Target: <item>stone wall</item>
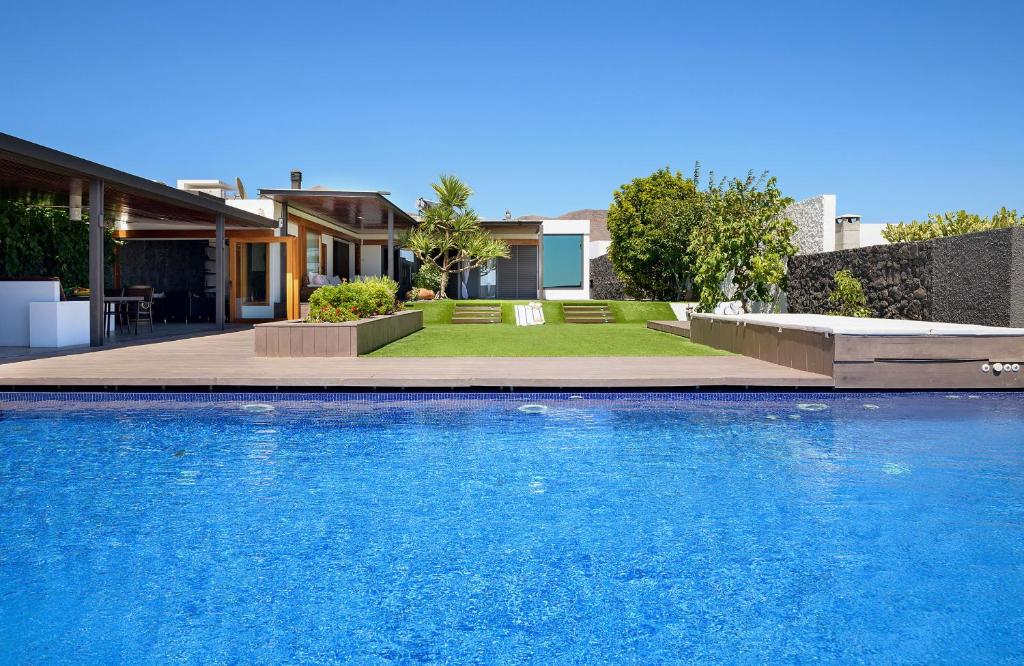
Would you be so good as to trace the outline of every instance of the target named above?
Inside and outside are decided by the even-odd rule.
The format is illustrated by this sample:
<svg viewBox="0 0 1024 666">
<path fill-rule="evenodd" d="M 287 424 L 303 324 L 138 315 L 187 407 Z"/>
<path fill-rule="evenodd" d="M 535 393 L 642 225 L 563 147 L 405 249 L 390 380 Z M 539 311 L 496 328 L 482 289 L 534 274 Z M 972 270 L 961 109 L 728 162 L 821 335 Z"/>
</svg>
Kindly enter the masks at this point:
<svg viewBox="0 0 1024 666">
<path fill-rule="evenodd" d="M 626 298 L 623 284 L 614 271 L 609 256 L 607 254 L 590 259 L 590 298 L 597 300 L 622 300 Z"/>
<path fill-rule="evenodd" d="M 1024 228 L 1011 228 L 912 243 L 874 246 L 792 257 L 789 264 L 788 308 L 791 313 L 825 313 L 831 309 L 828 298 L 833 288 L 833 276 L 838 270 L 847 269 L 862 282 L 873 317 L 920 320 L 1000 326 L 1024 326 Z"/>
<path fill-rule="evenodd" d="M 782 213 L 796 225 L 796 231 L 793 237 L 793 242 L 797 246 L 799 254 L 819 253 L 834 248 L 834 232 L 836 201 L 836 196 L 827 194 L 817 196 L 791 204 Z M 828 239 L 824 236 L 829 233 Z"/>
</svg>

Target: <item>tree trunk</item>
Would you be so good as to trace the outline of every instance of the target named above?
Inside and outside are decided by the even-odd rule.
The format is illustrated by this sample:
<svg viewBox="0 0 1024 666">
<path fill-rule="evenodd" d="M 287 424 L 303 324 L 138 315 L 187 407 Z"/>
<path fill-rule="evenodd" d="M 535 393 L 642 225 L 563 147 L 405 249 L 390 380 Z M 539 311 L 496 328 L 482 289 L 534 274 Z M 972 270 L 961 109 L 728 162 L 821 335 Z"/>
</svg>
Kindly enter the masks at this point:
<svg viewBox="0 0 1024 666">
<path fill-rule="evenodd" d="M 442 268 L 441 272 L 438 292 L 435 296 L 435 300 L 447 299 L 446 288 L 449 276 L 448 271 L 444 268 Z"/>
</svg>

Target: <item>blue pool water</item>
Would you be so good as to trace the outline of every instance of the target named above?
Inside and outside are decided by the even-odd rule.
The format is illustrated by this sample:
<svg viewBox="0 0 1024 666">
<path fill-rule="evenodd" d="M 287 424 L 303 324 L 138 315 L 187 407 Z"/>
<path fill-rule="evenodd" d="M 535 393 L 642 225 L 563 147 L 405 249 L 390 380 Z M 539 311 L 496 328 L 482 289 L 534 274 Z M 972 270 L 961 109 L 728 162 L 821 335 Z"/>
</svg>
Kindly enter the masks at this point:
<svg viewBox="0 0 1024 666">
<path fill-rule="evenodd" d="M 803 395 L 799 394 L 609 395 L 130 396 L 0 395 L 0 662 L 112 663 L 449 662 L 503 663 L 716 662 L 1020 663 L 1024 656 L 1024 395 L 1006 394 Z"/>
</svg>

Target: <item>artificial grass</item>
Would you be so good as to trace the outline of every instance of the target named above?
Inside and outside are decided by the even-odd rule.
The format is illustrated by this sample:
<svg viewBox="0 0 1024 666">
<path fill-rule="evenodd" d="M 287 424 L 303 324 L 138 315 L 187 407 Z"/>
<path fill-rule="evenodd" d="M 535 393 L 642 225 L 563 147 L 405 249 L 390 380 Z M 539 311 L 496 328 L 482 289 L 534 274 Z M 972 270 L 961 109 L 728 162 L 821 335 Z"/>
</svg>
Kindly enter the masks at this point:
<svg viewBox="0 0 1024 666">
<path fill-rule="evenodd" d="M 462 301 L 442 300 L 411 305 L 424 311 L 424 329 L 372 352 L 369 356 L 390 357 L 434 357 L 457 356 L 512 357 L 563 356 L 697 356 L 728 355 L 727 352 L 696 344 L 684 338 L 646 328 L 646 321 L 653 319 L 672 320 L 674 316 L 668 303 L 636 302 L 631 301 L 607 302 L 620 323 L 610 324 L 565 324 L 560 301 L 542 301 L 547 324 L 525 327 L 516 326 L 513 305 L 527 301 Z M 502 324 L 449 324 L 456 303 L 502 305 Z M 596 301 L 579 302 L 590 304 Z"/>
<path fill-rule="evenodd" d="M 667 302 L 634 301 L 541 301 L 547 324 L 564 324 L 562 306 L 567 304 L 592 305 L 607 304 L 616 318 L 616 323 L 645 323 L 650 320 L 675 320 L 675 315 Z M 515 325 L 514 305 L 532 302 L 524 300 L 462 300 L 444 299 L 437 301 L 428 301 L 412 303 L 406 307 L 424 310 L 424 325 L 451 323 L 451 319 L 456 304 L 469 305 L 500 305 L 502 312 L 502 324 Z"/>
</svg>

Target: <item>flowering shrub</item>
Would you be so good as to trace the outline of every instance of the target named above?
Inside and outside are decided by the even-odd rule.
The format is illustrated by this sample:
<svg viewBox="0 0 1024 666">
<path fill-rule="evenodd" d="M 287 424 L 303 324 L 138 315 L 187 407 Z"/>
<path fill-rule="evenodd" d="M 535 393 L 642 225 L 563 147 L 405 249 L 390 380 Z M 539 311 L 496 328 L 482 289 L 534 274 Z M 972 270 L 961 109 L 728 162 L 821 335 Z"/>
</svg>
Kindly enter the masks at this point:
<svg viewBox="0 0 1024 666">
<path fill-rule="evenodd" d="M 396 308 L 396 295 L 399 285 L 393 280 L 386 277 L 372 277 L 357 281 L 334 285 L 322 286 L 311 294 L 309 301 L 309 313 L 305 321 L 311 323 L 336 323 L 393 313 Z"/>
</svg>

